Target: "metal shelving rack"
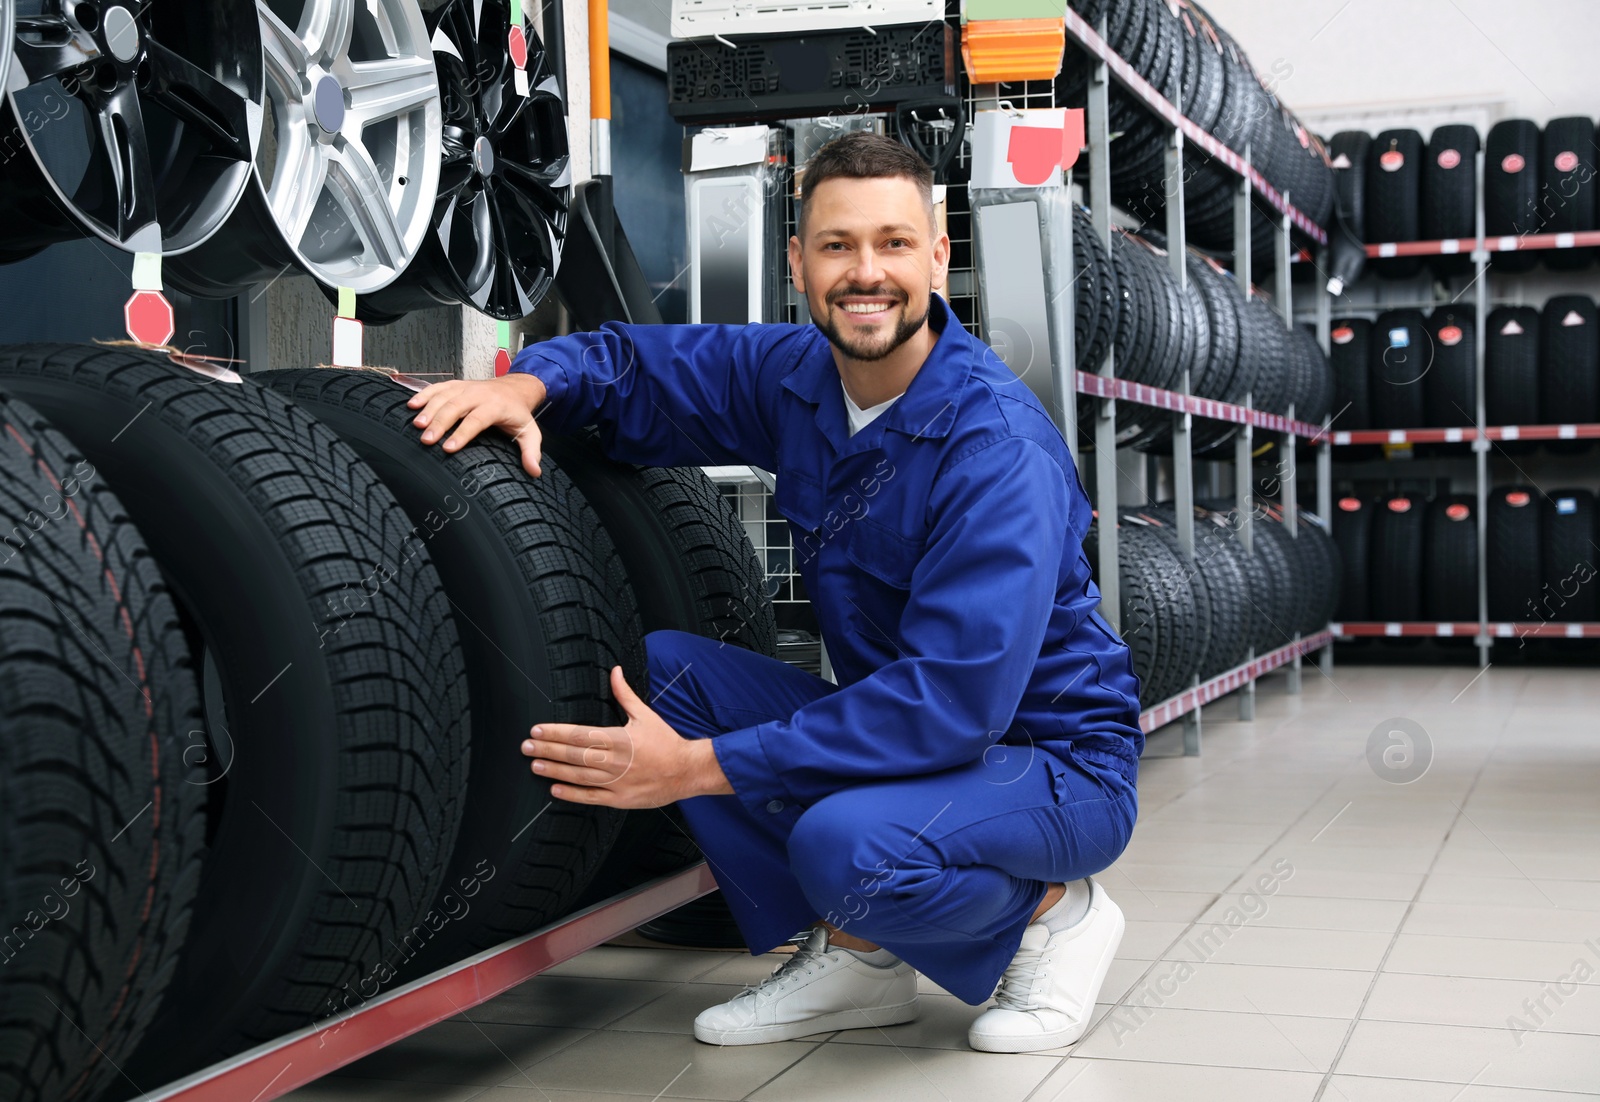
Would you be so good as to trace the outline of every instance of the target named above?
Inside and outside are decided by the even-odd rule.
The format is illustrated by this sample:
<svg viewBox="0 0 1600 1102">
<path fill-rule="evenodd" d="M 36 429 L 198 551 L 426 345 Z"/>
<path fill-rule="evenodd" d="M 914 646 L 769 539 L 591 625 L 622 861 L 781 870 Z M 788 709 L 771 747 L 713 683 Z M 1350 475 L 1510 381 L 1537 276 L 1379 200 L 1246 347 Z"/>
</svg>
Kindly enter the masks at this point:
<svg viewBox="0 0 1600 1102">
<path fill-rule="evenodd" d="M 1329 432 L 1330 446 L 1415 443 L 1466 444 L 1474 456 L 1477 509 L 1479 619 L 1475 622 L 1351 622 L 1330 624 L 1330 630 L 1336 638 L 1472 638 L 1478 649 L 1480 668 L 1487 667 L 1494 642 L 1506 639 L 1600 638 L 1600 623 L 1530 622 L 1495 622 L 1488 619 L 1487 505 L 1489 490 L 1488 453 L 1497 441 L 1600 440 L 1600 424 L 1489 425 L 1485 401 L 1486 328 L 1491 299 L 1490 280 L 1492 255 L 1499 252 L 1565 249 L 1600 246 L 1600 231 L 1491 237 L 1485 234 L 1484 197 L 1484 153 L 1477 153 L 1476 237 L 1366 244 L 1368 258 L 1419 257 L 1468 253 L 1473 261 L 1473 282 L 1477 339 L 1475 371 L 1476 410 L 1473 427 L 1356 430 Z"/>
<path fill-rule="evenodd" d="M 1091 164 L 1087 191 L 1095 230 L 1107 249 L 1112 248 L 1110 171 L 1109 82 L 1112 78 L 1167 125 L 1168 143 L 1165 159 L 1166 231 L 1169 262 L 1181 287 L 1187 283 L 1183 155 L 1185 141 L 1202 148 L 1237 177 L 1234 211 L 1234 276 L 1246 296 L 1254 293 L 1251 276 L 1253 198 L 1257 196 L 1275 212 L 1275 305 L 1288 328 L 1295 324 L 1290 276 L 1291 232 L 1296 231 L 1325 248 L 1327 233 L 1292 205 L 1290 196 L 1277 192 L 1249 162 L 1249 149 L 1236 153 L 1196 125 L 1108 46 L 1103 25 L 1095 29 L 1069 8 L 1066 13 L 1066 32 L 1091 64 L 1085 128 Z M 1317 447 L 1317 494 L 1319 515 L 1327 518 L 1331 505 L 1331 452 L 1326 427 L 1296 420 L 1292 405 L 1286 417 L 1254 409 L 1249 396 L 1241 407 L 1192 395 L 1187 372 L 1176 393 L 1116 379 L 1114 353 L 1094 373 L 1072 371 L 1074 385 L 1060 389 L 1068 398 L 1060 426 L 1077 456 L 1077 392 L 1094 399 L 1095 501 L 1100 517 L 1117 516 L 1118 482 L 1116 455 L 1116 406 L 1119 401 L 1169 410 L 1174 414 L 1172 454 L 1178 541 L 1186 562 L 1194 563 L 1194 471 L 1190 427 L 1196 415 L 1240 424 L 1234 447 L 1234 490 L 1242 547 L 1253 555 L 1252 516 L 1254 506 L 1252 460 L 1256 430 L 1281 436 L 1283 521 L 1293 539 L 1299 537 L 1295 439 L 1311 440 Z M 1324 630 L 1258 657 L 1252 649 L 1246 663 L 1144 710 L 1140 723 L 1147 732 L 1181 718 L 1185 755 L 1200 753 L 1202 705 L 1239 689 L 1241 720 L 1254 719 L 1256 679 L 1272 670 L 1287 666 L 1289 692 L 1300 692 L 1302 656 L 1320 649 L 1325 671 L 1330 666 L 1332 633 Z M 1120 628 L 1120 588 L 1115 571 L 1101 570 L 1102 614 L 1114 628 Z M 1098 525 L 1099 563 L 1118 563 L 1116 524 Z M 1319 293 L 1317 305 L 1318 337 L 1325 354 L 1328 347 L 1329 298 Z"/>
<path fill-rule="evenodd" d="M 375 998 L 349 1012 L 313 1024 L 138 1096 L 141 1102 L 268 1102 L 438 1022 L 458 1016 L 544 971 L 716 889 L 711 870 L 704 862 L 593 906 L 532 933 L 476 955 Z"/>
</svg>

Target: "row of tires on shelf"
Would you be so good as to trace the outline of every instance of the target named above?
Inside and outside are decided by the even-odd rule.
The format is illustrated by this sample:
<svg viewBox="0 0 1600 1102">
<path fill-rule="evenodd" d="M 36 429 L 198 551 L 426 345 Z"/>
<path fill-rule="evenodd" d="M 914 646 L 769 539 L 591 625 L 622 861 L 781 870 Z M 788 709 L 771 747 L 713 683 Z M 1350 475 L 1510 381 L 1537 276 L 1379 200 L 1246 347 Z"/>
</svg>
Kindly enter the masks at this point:
<svg viewBox="0 0 1600 1102">
<path fill-rule="evenodd" d="M 592 436 L 549 440 L 542 478 L 527 477 L 512 442 L 493 433 L 452 454 L 419 445 L 405 386 L 378 372 L 294 369 L 250 377 L 190 370 L 146 351 L 30 344 L 0 350 L 0 724 L 0 1097 L 19 1100 L 126 1099 L 245 1047 L 353 1011 L 402 982 L 535 928 L 594 898 L 695 858 L 692 841 L 662 812 L 628 813 L 554 802 L 517 749 L 532 722 L 618 723 L 607 672 L 617 664 L 644 695 L 642 634 L 660 627 L 699 632 L 772 655 L 776 633 L 759 563 L 737 517 L 699 470 L 645 470 L 607 461 Z"/>
<path fill-rule="evenodd" d="M 1358 241 L 1377 243 L 1470 238 L 1476 235 L 1477 186 L 1476 157 L 1481 147 L 1485 156 L 1483 193 L 1484 233 L 1490 237 L 1589 231 L 1600 225 L 1600 201 L 1595 183 L 1597 130 L 1593 118 L 1565 117 L 1549 120 L 1542 129 L 1530 119 L 1507 119 L 1495 124 L 1483 140 L 1471 124 L 1449 124 L 1437 127 L 1426 140 L 1414 129 L 1390 129 L 1373 136 L 1361 131 L 1339 131 L 1329 142 L 1342 224 Z M 1470 255 L 1458 253 L 1426 257 L 1392 257 L 1368 262 L 1378 275 L 1406 279 L 1428 267 L 1439 277 L 1457 276 L 1472 269 Z M 1594 249 L 1495 252 L 1491 263 L 1503 271 L 1527 271 L 1542 259 L 1551 269 L 1574 270 L 1590 264 Z"/>
<path fill-rule="evenodd" d="M 1333 173 L 1322 145 L 1278 99 L 1275 89 L 1282 72 L 1254 68 L 1244 50 L 1199 4 L 1189 0 L 1071 0 L 1071 7 L 1093 27 L 1104 16 L 1108 45 L 1200 128 L 1237 153 L 1247 153 L 1254 168 L 1316 225 L 1325 225 L 1334 203 Z M 1166 124 L 1115 82 L 1110 90 L 1109 129 L 1113 136 L 1110 176 L 1113 195 L 1120 205 L 1147 221 L 1159 221 L 1166 206 L 1165 179 Z M 1186 143 L 1184 153 L 1185 223 L 1190 240 L 1209 249 L 1233 248 L 1233 209 L 1236 177 L 1196 144 Z M 1083 107 L 1088 83 L 1088 65 L 1084 58 L 1069 56 L 1054 87 L 1057 106 Z M 1263 263 L 1273 258 L 1274 215 L 1257 204 L 1252 220 L 1252 253 Z"/>
<path fill-rule="evenodd" d="M 1477 326 L 1473 309 L 1446 304 L 1425 315 L 1415 308 L 1385 311 L 1372 320 L 1354 318 L 1335 320 L 1330 331 L 1330 357 L 1335 384 L 1333 427 L 1343 430 L 1470 426 L 1476 423 Z M 1485 414 L 1489 425 L 1584 424 L 1600 421 L 1600 320 L 1595 301 L 1585 294 L 1550 297 L 1543 306 L 1501 306 L 1488 313 L 1484 353 Z M 1585 443 L 1556 442 L 1555 449 L 1588 447 Z"/>
<path fill-rule="evenodd" d="M 1075 331 L 1078 369 L 1098 371 L 1108 351 L 1113 352 L 1116 377 L 1169 390 L 1178 390 L 1187 374 L 1191 394 L 1241 405 L 1249 398 L 1255 408 L 1282 414 L 1293 408 L 1297 419 L 1318 423 L 1331 411 L 1335 396 L 1332 369 L 1310 329 L 1286 327 L 1280 316 L 1259 297 L 1243 294 L 1233 274 L 1193 249 L 1186 257 L 1186 279 L 1180 288 L 1161 234 L 1113 227 L 1109 250 L 1102 243 L 1086 210 L 1075 211 Z M 1171 438 L 1171 413 L 1125 405 L 1118 410 L 1118 443 L 1147 450 L 1167 445 Z M 1218 448 L 1238 430 L 1230 422 L 1197 421 L 1192 440 L 1196 452 Z M 1092 447 L 1092 421 L 1084 419 L 1085 442 Z"/>
<path fill-rule="evenodd" d="M 1406 492 L 1377 497 L 1345 496 L 1338 500 L 1333 532 L 1345 569 L 1336 619 L 1343 621 L 1419 621 L 1470 622 L 1479 619 L 1478 590 L 1479 548 L 1476 495 L 1446 494 L 1429 499 Z M 1490 622 L 1594 622 L 1597 618 L 1596 563 L 1599 559 L 1595 494 L 1580 488 L 1543 491 L 1530 485 L 1493 488 L 1487 502 L 1487 617 Z"/>
<path fill-rule="evenodd" d="M 341 286 L 357 291 L 363 321 L 392 321 L 410 309 L 464 303 L 503 320 L 528 315 L 552 285 L 563 243 L 571 194 L 564 100 L 539 42 L 504 0 L 451 0 L 422 9 L 417 0 L 210 0 L 184 5 L 180 16 L 148 4 L 49 4 L 0 21 L 0 61 L 14 61 L 0 104 L 0 208 L 11 214 L 0 228 L 0 260 L 19 260 L 55 242 L 92 235 L 129 251 L 165 254 L 165 282 L 191 295 L 225 299 L 296 268 L 312 275 L 332 298 Z"/>
<path fill-rule="evenodd" d="M 1179 693 L 1195 681 L 1210 679 L 1246 661 L 1252 650 L 1259 655 L 1325 628 L 1340 600 L 1341 554 L 1318 517 L 1301 511 L 1297 537 L 1289 529 L 1277 504 L 1258 502 L 1251 518 L 1251 551 L 1244 549 L 1238 510 L 1226 502 L 1196 507 L 1193 561 L 1182 556 L 1175 508 L 1169 503 L 1123 508 L 1117 525 L 1121 633 L 1131 650 L 1142 706 L 1148 708 Z M 1094 576 L 1100 578 L 1097 520 L 1083 544 Z"/>
</svg>

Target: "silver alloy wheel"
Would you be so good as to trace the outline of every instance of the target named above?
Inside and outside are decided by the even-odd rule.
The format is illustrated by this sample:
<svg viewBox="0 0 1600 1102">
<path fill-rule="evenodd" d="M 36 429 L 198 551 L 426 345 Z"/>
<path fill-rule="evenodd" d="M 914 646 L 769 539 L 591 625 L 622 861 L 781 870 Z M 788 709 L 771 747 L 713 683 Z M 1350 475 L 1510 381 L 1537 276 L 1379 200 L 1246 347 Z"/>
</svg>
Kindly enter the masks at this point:
<svg viewBox="0 0 1600 1102">
<path fill-rule="evenodd" d="M 0 97 L 8 90 L 8 83 L 13 54 L 15 10 L 12 0 L 0 0 Z"/>
<path fill-rule="evenodd" d="M 259 0 L 265 54 L 270 123 L 257 160 L 257 172 L 274 223 L 297 263 L 326 285 L 352 287 L 359 294 L 379 289 L 394 281 L 416 253 L 430 225 L 440 168 L 441 106 L 429 36 L 416 0 Z"/>
</svg>

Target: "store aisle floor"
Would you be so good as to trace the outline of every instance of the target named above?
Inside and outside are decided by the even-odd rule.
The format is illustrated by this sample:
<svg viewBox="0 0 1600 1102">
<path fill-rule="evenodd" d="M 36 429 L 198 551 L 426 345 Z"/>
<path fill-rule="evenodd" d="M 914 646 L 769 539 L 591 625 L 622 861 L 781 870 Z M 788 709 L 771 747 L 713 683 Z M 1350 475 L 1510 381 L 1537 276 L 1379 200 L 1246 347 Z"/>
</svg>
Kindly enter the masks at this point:
<svg viewBox="0 0 1600 1102">
<path fill-rule="evenodd" d="M 1130 848 L 1102 879 L 1130 920 L 1091 1032 L 1072 1049 L 1005 1057 L 969 1051 L 964 1030 L 977 1011 L 928 984 L 918 1023 L 726 1050 L 693 1041 L 693 1015 L 770 972 L 775 958 L 603 946 L 513 991 L 289 1095 L 298 1102 L 580 1102 L 679 1098 L 806 1102 L 1012 1102 L 1061 1100 L 1223 1102 L 1551 1102 L 1600 1097 L 1600 674 L 1590 670 L 1338 667 L 1331 680 L 1308 664 L 1301 696 L 1289 696 L 1281 675 L 1260 685 L 1256 722 L 1240 723 L 1234 697 L 1207 709 L 1203 757 L 1180 758 L 1179 726 L 1154 736 L 1141 770 L 1142 815 Z M 1425 734 L 1409 748 L 1385 734 L 1398 717 Z"/>
</svg>

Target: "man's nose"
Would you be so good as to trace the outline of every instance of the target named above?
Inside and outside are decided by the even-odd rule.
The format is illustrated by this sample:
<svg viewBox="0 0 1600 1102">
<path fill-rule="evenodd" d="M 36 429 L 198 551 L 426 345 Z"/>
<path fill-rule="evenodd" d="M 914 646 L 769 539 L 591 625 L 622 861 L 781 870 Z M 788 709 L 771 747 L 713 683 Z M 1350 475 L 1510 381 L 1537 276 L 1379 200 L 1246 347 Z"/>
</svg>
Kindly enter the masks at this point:
<svg viewBox="0 0 1600 1102">
<path fill-rule="evenodd" d="M 875 250 L 869 247 L 858 250 L 856 263 L 849 274 L 852 282 L 859 287 L 875 287 L 883 280 L 883 271 L 877 260 Z"/>
</svg>

